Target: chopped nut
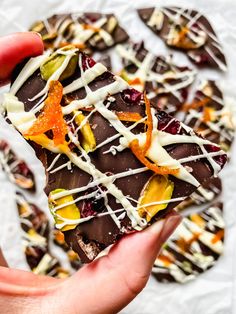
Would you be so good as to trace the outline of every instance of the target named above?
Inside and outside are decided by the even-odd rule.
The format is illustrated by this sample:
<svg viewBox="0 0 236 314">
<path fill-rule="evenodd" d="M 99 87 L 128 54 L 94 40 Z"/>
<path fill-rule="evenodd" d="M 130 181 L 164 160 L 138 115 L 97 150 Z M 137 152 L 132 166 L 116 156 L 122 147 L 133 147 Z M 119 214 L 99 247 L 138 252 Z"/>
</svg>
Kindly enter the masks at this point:
<svg viewBox="0 0 236 314">
<path fill-rule="evenodd" d="M 27 178 L 19 174 L 16 174 L 15 177 L 15 181 L 17 185 L 24 189 L 29 189 L 33 188 L 34 184 L 33 180 L 29 178 Z"/>
<path fill-rule="evenodd" d="M 41 21 L 37 21 L 39 22 L 35 22 L 32 26 L 30 30 L 35 32 L 39 32 L 39 33 L 43 30 L 45 26 L 43 22 Z"/>
<path fill-rule="evenodd" d="M 65 55 L 59 54 L 55 52 L 41 65 L 40 69 L 42 78 L 47 81 L 51 76 L 63 63 L 66 57 Z M 78 61 L 78 55 L 73 55 L 68 65 L 64 71 L 61 75 L 58 81 L 62 81 L 71 76 L 74 74 Z M 61 49 L 64 50 L 70 50 L 73 46 L 69 45 Z"/>
<path fill-rule="evenodd" d="M 65 205 L 65 206 L 59 209 L 54 212 L 54 208 L 61 205 L 69 203 L 74 201 L 74 199 L 72 195 L 68 195 L 55 200 L 52 199 L 52 195 L 65 191 L 64 189 L 57 189 L 51 192 L 50 191 L 49 200 L 49 206 L 51 210 L 54 217 L 56 223 L 58 224 L 63 223 L 63 220 L 59 218 L 59 217 L 67 219 L 80 219 L 80 213 L 79 209 L 76 205 L 75 203 L 69 205 Z M 61 231 L 65 231 L 73 229 L 76 227 L 76 224 L 72 225 L 67 225 L 62 228 Z"/>
<path fill-rule="evenodd" d="M 107 24 L 106 28 L 108 33 L 112 33 L 117 25 L 117 23 L 118 23 L 116 18 L 113 16 L 111 16 L 108 21 Z"/>
<path fill-rule="evenodd" d="M 80 129 L 80 131 L 82 135 L 81 144 L 84 149 L 87 153 L 93 151 L 96 147 L 96 140 L 94 134 L 88 121 L 86 121 L 86 122 Z M 83 121 L 85 118 L 85 117 L 82 113 L 78 113 L 76 110 L 74 113 L 76 115 L 75 120 L 75 121 L 79 127 Z"/>
<path fill-rule="evenodd" d="M 58 35 L 56 32 L 51 32 L 53 33 L 48 33 L 44 35 L 42 35 L 42 40 L 45 41 L 52 41 L 56 39 Z"/>
<path fill-rule="evenodd" d="M 139 200 L 138 211 L 140 216 L 144 218 L 149 222 L 159 211 L 164 209 L 168 206 L 168 202 L 171 198 L 174 188 L 174 183 L 169 180 L 168 176 L 160 175 L 155 175 L 150 178 L 150 179 L 145 186 L 143 191 Z M 144 206 L 150 204 L 157 202 L 165 201 L 166 200 L 167 202 L 163 204 L 155 204 L 147 206 Z"/>
<path fill-rule="evenodd" d="M 67 252 L 67 256 L 68 255 L 70 261 L 75 261 L 79 259 L 79 257 L 77 253 L 71 249 Z"/>
<path fill-rule="evenodd" d="M 198 34 L 193 33 L 192 30 L 185 26 L 182 26 L 176 25 L 176 27 L 171 28 L 171 30 L 169 36 L 167 40 L 167 44 L 170 46 L 173 46 L 178 48 L 187 50 L 192 49 L 196 49 L 204 45 L 207 39 L 207 35 L 202 31 L 201 32 L 200 30 Z"/>
</svg>

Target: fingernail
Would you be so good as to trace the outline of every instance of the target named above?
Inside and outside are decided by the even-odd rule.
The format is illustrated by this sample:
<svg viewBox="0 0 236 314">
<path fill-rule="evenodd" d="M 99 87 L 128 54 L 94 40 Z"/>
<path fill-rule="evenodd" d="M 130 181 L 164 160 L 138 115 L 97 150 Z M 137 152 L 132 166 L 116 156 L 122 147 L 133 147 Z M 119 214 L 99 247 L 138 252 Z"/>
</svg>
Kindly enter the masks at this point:
<svg viewBox="0 0 236 314">
<path fill-rule="evenodd" d="M 160 236 L 160 241 L 164 243 L 170 236 L 175 230 L 181 222 L 183 217 L 176 212 L 172 212 L 169 216 L 167 216 L 164 222 L 163 228 L 162 228 Z"/>
<path fill-rule="evenodd" d="M 40 33 L 33 31 L 30 32 L 34 34 L 35 34 L 41 39 L 42 39 L 42 35 Z"/>
<path fill-rule="evenodd" d="M 160 235 L 162 231 L 162 228 L 163 230 L 165 223 L 165 221 L 166 220 L 162 219 L 158 221 L 153 224 L 149 227 L 148 226 L 148 231 L 155 234 L 156 236 L 157 234 Z"/>
<path fill-rule="evenodd" d="M 155 223 L 151 226 L 149 227 L 149 231 L 155 234 L 159 234 L 159 237 L 158 237 L 161 242 L 165 242 L 174 231 L 178 225 L 179 225 L 182 220 L 182 218 L 177 212 L 173 211 L 164 219 L 161 220 Z"/>
</svg>

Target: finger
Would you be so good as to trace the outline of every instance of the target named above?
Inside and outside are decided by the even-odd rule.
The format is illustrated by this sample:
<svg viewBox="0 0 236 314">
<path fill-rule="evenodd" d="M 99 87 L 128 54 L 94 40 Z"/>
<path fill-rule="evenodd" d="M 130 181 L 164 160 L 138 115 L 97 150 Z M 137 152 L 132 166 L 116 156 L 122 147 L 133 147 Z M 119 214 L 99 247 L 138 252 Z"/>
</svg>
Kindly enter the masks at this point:
<svg viewBox="0 0 236 314">
<path fill-rule="evenodd" d="M 0 85 L 6 83 L 9 79 L 13 70 L 17 64 L 21 62 L 24 58 L 36 56 L 42 54 L 44 49 L 42 40 L 40 35 L 36 33 L 32 32 L 26 32 L 24 33 L 17 33 L 0 38 Z"/>
<path fill-rule="evenodd" d="M 8 267 L 8 265 L 1 250 L 0 248 L 0 266 L 7 267 Z"/>
<path fill-rule="evenodd" d="M 164 220 L 160 221 L 143 231 L 132 234 L 125 237 L 116 245 L 112 248 L 108 255 L 101 258 L 95 261 L 78 272 L 70 279 L 64 283 L 63 292 L 69 304 L 74 306 L 79 314 L 88 313 L 88 308 L 91 313 L 116 313 L 130 302 L 145 286 L 150 274 L 153 263 L 162 246 L 181 221 L 181 217 L 175 212 Z"/>
<path fill-rule="evenodd" d="M 39 288 L 43 286 L 45 287 L 49 284 L 55 284 L 59 283 L 60 280 L 52 277 L 40 275 L 40 276 L 30 272 L 26 271 L 8 268 L 2 267 L 0 267 L 0 283 L 2 284 L 6 283 L 9 285 L 19 286 L 23 286 L 26 290 L 30 287 L 35 287 Z"/>
</svg>

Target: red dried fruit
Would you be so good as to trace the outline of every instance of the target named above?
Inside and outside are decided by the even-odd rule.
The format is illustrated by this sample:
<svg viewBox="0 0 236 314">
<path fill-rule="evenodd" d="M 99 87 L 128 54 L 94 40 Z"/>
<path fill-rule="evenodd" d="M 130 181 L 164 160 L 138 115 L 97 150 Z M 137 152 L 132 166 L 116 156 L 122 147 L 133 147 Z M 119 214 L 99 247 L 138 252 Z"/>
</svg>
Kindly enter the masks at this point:
<svg viewBox="0 0 236 314">
<path fill-rule="evenodd" d="M 93 67 L 95 65 L 95 61 L 91 58 L 86 56 L 82 56 L 82 67 L 83 71 L 87 70 L 89 68 Z"/>
<path fill-rule="evenodd" d="M 158 116 L 158 130 L 163 131 L 174 135 L 180 133 L 181 127 L 180 123 L 178 120 L 174 119 L 165 113 L 163 112 L 161 112 Z"/>
<path fill-rule="evenodd" d="M 218 156 L 213 157 L 214 160 L 219 164 L 222 169 L 223 167 L 227 161 L 228 157 L 227 158 L 227 154 L 223 154 Z M 204 145 L 204 146 L 208 153 L 210 153 L 217 152 L 221 150 L 220 148 L 214 145 Z"/>
<path fill-rule="evenodd" d="M 81 218 L 85 218 L 91 216 L 96 216 L 97 212 L 96 213 L 93 209 L 93 205 L 91 201 L 86 200 L 86 201 L 83 202 L 81 209 Z"/>
<path fill-rule="evenodd" d="M 131 89 L 127 89 L 123 91 L 122 96 L 123 100 L 129 104 L 134 104 L 138 103 L 141 99 L 142 97 L 142 93 L 132 88 Z"/>
</svg>

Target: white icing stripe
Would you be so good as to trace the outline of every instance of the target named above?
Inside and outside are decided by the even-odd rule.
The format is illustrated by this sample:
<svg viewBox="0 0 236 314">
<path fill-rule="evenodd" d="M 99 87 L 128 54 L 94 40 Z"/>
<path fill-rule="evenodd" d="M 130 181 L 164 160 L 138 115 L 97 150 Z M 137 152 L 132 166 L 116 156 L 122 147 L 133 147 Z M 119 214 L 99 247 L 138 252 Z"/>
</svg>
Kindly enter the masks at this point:
<svg viewBox="0 0 236 314">
<path fill-rule="evenodd" d="M 105 66 L 104 65 L 100 63 L 96 63 L 94 66 L 88 69 L 84 72 L 83 79 L 86 80 L 87 84 L 91 82 L 100 75 L 101 75 L 107 70 Z M 64 95 L 70 93 L 83 87 L 83 81 L 81 77 L 76 80 L 75 80 L 70 84 L 64 87 L 63 92 Z"/>
<path fill-rule="evenodd" d="M 155 62 L 156 57 L 152 53 L 148 52 L 143 61 L 141 63 L 135 56 L 136 53 L 133 49 L 132 45 L 125 47 L 121 45 L 117 45 L 117 50 L 121 57 L 125 59 L 125 61 L 129 61 L 135 65 L 139 69 L 134 73 L 128 73 L 129 79 L 132 80 L 138 77 L 143 83 L 148 82 L 155 82 L 163 85 L 163 87 L 158 85 L 158 93 L 172 93 L 177 99 L 182 100 L 181 92 L 179 94 L 179 90 L 184 88 L 190 85 L 194 81 L 196 74 L 196 70 L 190 70 L 180 71 L 173 65 L 170 57 L 166 58 L 165 62 L 170 65 L 172 69 L 161 74 L 157 73 L 152 70 L 153 63 Z M 135 86 L 135 88 L 141 91 L 143 91 L 145 84 Z M 169 79 L 175 79 L 177 82 L 174 84 L 168 84 Z M 179 79 L 182 79 L 182 81 L 178 82 Z M 156 93 L 153 95 L 156 96 Z"/>
<path fill-rule="evenodd" d="M 57 227 L 63 228 L 66 225 L 75 225 L 80 224 L 86 221 L 93 219 L 94 217 L 95 216 L 89 216 L 85 218 L 74 219 L 70 219 L 62 217 L 56 213 L 54 213 L 58 218 L 59 219 L 63 221 L 63 223 L 59 223 L 58 222 Z M 157 202 L 148 203 L 142 206 L 137 207 L 135 208 L 136 212 L 139 208 L 143 208 L 149 207 L 155 205 L 168 204 L 174 202 L 178 202 L 184 200 L 185 197 L 180 197 L 178 198 L 170 199 Z M 53 211 L 55 211 L 64 207 L 75 203 L 83 199 L 91 197 L 97 194 L 94 192 L 79 198 L 73 202 L 72 201 L 68 203 L 64 204 L 61 205 L 54 208 Z M 114 215 L 117 213 L 121 212 L 125 212 L 123 208 L 121 209 L 115 210 L 113 211 L 110 207 L 108 212 L 100 213 L 98 213 L 95 217 L 101 217 L 103 216 L 110 215 Z"/>
<path fill-rule="evenodd" d="M 30 76 L 34 74 L 36 70 L 40 68 L 41 64 L 45 62 L 48 57 L 50 53 L 51 52 L 45 52 L 42 56 L 34 57 L 36 58 L 31 58 L 25 65 L 21 71 L 17 78 L 12 85 L 10 89 L 10 93 L 13 95 L 15 95 L 18 91 L 20 89 Z"/>
<path fill-rule="evenodd" d="M 69 158 L 69 162 L 67 162 L 54 169 L 53 168 L 59 157 L 56 156 L 49 168 L 51 172 L 56 172 L 66 166 L 71 167 L 71 162 L 83 171 L 92 176 L 93 181 L 83 187 L 59 193 L 53 196 L 56 199 L 69 195 L 85 191 L 90 187 L 94 187 L 100 184 L 106 186 L 107 192 L 102 194 L 105 200 L 105 206 L 116 224 L 120 228 L 120 222 L 108 204 L 107 200 L 106 193 L 113 195 L 118 203 L 120 203 L 130 219 L 133 227 L 138 230 L 142 229 L 147 223 L 144 219 L 140 217 L 136 207 L 132 205 L 128 197 L 113 183 L 116 179 L 136 174 L 149 170 L 145 167 L 138 169 L 130 170 L 110 176 L 96 169 L 89 156 L 81 146 L 79 140 L 78 136 L 79 126 L 74 134 L 70 129 L 68 133 L 70 141 L 76 145 L 82 155 L 80 156 L 73 152 L 63 146 L 55 147 L 53 140 L 42 139 L 42 145 L 49 150 L 55 153 L 65 154 Z M 62 108 L 64 115 L 69 114 L 84 107 L 93 107 L 92 111 L 87 117 L 87 121 L 91 114 L 95 111 L 99 112 L 101 116 L 105 118 L 118 133 L 118 137 L 123 136 L 120 140 L 122 149 L 128 147 L 134 139 L 138 139 L 141 146 L 145 144 L 146 140 L 146 133 L 135 135 L 131 131 L 135 124 L 128 128 L 118 119 L 117 115 L 108 108 L 111 102 L 116 101 L 110 96 L 131 87 L 119 77 L 115 77 L 113 82 L 94 91 L 90 89 L 88 84 L 107 69 L 103 66 L 97 65 L 84 71 L 82 63 L 82 56 L 80 53 L 79 58 L 79 65 L 82 76 L 63 89 L 65 94 L 79 89 L 84 88 L 86 92 L 86 98 L 79 100 L 75 100 Z M 206 154 L 203 145 L 212 143 L 197 137 L 193 132 L 188 135 L 172 135 L 164 132 L 158 131 L 158 123 L 155 111 L 152 107 L 153 126 L 152 143 L 147 153 L 147 157 L 159 166 L 165 161 L 170 163 L 170 168 L 174 169 L 178 168 L 179 172 L 176 176 L 182 180 L 188 182 L 193 185 L 198 186 L 198 181 L 183 167 L 179 161 L 171 157 L 163 146 L 179 143 L 194 143 L 201 147 L 203 154 Z M 65 69 L 71 58 L 77 50 L 67 51 L 59 50 L 60 53 L 66 56 L 64 61 L 60 68 L 51 76 L 44 89 L 31 99 L 34 100 L 41 96 L 46 97 L 48 86 L 50 80 L 59 78 Z M 54 213 L 59 209 L 82 200 L 96 195 L 97 191 L 90 194 L 82 196 L 78 196 L 74 201 L 58 206 L 53 209 Z M 144 207 L 150 206 L 182 200 L 182 198 L 168 200 L 147 204 Z M 214 169 L 214 161 L 210 156 L 206 156 L 213 167 Z M 152 61 L 150 54 L 146 60 L 147 64 L 151 65 Z M 20 112 L 25 114 L 24 107 L 21 102 Z M 41 103 L 36 110 L 43 107 L 43 103 Z M 72 224 L 77 224 L 74 219 Z M 183 127 L 189 132 L 190 129 Z M 105 106 L 104 104 L 105 99 L 107 101 Z M 67 224 L 68 220 L 62 223 Z"/>
<path fill-rule="evenodd" d="M 16 128 L 18 130 L 22 133 L 26 132 L 33 124 L 36 120 L 36 116 L 31 111 L 27 112 L 24 109 L 24 103 L 19 101 L 17 97 L 9 93 L 4 95 L 3 106 L 6 109 L 8 117 L 11 122 Z"/>
<path fill-rule="evenodd" d="M 86 186 L 85 186 L 78 188 L 72 189 L 68 191 L 64 191 L 51 196 L 52 200 L 56 200 L 65 196 L 71 195 L 75 194 L 80 193 L 87 190 L 87 189 L 92 188 L 101 184 L 104 185 L 109 181 L 110 181 L 114 182 L 116 179 L 138 174 L 149 170 L 147 169 L 149 168 L 143 167 L 142 168 L 132 169 L 113 175 L 98 179 L 93 181 Z"/>
<path fill-rule="evenodd" d="M 116 77 L 116 80 L 112 83 L 92 92 L 83 99 L 79 100 L 75 100 L 73 101 L 68 105 L 64 107 L 63 108 L 63 114 L 69 114 L 73 112 L 75 110 L 77 110 L 81 108 L 93 105 L 101 101 L 104 101 L 108 95 L 112 95 L 117 93 L 127 88 L 129 88 L 129 86 L 125 81 L 118 77 Z"/>
<path fill-rule="evenodd" d="M 74 38 L 72 42 L 72 43 L 76 43 L 81 42 L 79 43 L 84 43 L 95 34 L 94 28 L 95 30 L 96 28 L 100 28 L 107 22 L 107 18 L 106 17 L 102 17 L 102 18 L 95 22 L 91 24 L 91 29 L 84 29 L 83 25 L 78 23 L 77 22 L 74 26 Z M 93 27 L 94 29 L 92 29 Z"/>
<path fill-rule="evenodd" d="M 225 225 L 220 208 L 213 206 L 199 214 L 204 223 L 199 226 L 188 218 L 184 218 L 183 222 L 178 227 L 167 243 L 167 248 L 164 248 L 161 255 L 164 259 L 158 257 L 154 264 L 153 273 L 169 274 L 178 282 L 185 282 L 195 277 L 200 272 L 194 266 L 199 268 L 204 271 L 215 264 L 215 258 L 211 253 L 211 251 L 221 255 L 223 251 L 223 242 L 220 238 L 215 244 L 213 240 L 217 234 L 217 230 L 224 230 Z M 185 240 L 187 246 L 186 250 L 179 245 L 178 240 Z M 209 250 L 209 252 L 204 252 L 199 244 L 199 241 L 203 243 Z M 212 230 L 212 233 L 205 230 L 207 229 Z M 179 260 L 179 255 L 183 257 Z M 188 249 L 188 241 L 190 246 Z"/>
<path fill-rule="evenodd" d="M 30 101 L 33 101 L 37 99 L 42 96 L 45 96 L 47 93 L 48 92 L 51 81 L 56 80 L 58 80 L 67 67 L 71 59 L 75 54 L 78 50 L 79 49 L 66 50 L 62 50 L 60 49 L 56 52 L 60 55 L 64 55 L 66 56 L 65 59 L 62 64 L 51 76 L 47 81 L 46 85 L 45 86 L 40 92 L 30 99 Z"/>
<path fill-rule="evenodd" d="M 54 166 L 61 156 L 61 154 L 60 154 L 56 155 L 56 156 L 53 160 L 48 168 L 46 169 L 48 172 L 51 171 Z"/>
</svg>

